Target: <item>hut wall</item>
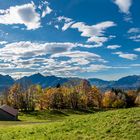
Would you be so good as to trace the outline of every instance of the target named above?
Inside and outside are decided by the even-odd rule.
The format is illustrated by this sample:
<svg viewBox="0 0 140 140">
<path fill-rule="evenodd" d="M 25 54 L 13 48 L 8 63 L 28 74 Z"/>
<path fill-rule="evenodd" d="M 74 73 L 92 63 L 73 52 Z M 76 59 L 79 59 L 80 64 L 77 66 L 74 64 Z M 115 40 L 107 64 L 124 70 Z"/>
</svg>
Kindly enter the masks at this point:
<svg viewBox="0 0 140 140">
<path fill-rule="evenodd" d="M 16 121 L 17 120 L 17 116 L 13 116 L 10 114 L 0 109 L 0 121 Z"/>
</svg>

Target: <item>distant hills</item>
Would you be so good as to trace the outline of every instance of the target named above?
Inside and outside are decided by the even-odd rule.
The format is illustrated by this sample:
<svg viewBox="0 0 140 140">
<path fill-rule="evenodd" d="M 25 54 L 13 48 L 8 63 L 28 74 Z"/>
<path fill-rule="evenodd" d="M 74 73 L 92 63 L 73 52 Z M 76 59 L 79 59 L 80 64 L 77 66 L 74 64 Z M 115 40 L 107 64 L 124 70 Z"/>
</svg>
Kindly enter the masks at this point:
<svg viewBox="0 0 140 140">
<path fill-rule="evenodd" d="M 13 85 L 15 81 L 14 80 L 13 78 L 8 75 L 4 75 L 6 76 L 0 74 L 0 91 L 4 91 L 3 90 L 8 88 L 12 85 Z"/>
<path fill-rule="evenodd" d="M 15 80 L 11 77 L 6 75 L 7 76 L 0 75 L 0 92 L 3 91 L 11 86 L 16 83 L 20 83 L 22 86 L 22 87 L 26 89 L 27 88 L 31 85 L 37 85 L 37 84 L 41 86 L 42 88 L 53 87 L 57 86 L 58 84 L 63 85 L 65 85 L 69 87 L 79 85 L 81 82 L 82 81 L 86 79 L 74 78 L 67 78 L 52 76 L 44 76 L 39 73 L 37 74 L 36 74 L 29 76 L 25 76 L 17 80 Z"/>
<path fill-rule="evenodd" d="M 91 85 L 95 85 L 100 88 L 102 89 L 106 89 L 117 88 L 128 90 L 126 89 L 136 89 L 140 87 L 140 75 L 131 75 L 133 76 L 129 76 L 118 79 L 120 80 L 112 81 L 107 81 L 99 79 L 94 78 L 88 79 L 91 84 Z"/>
<path fill-rule="evenodd" d="M 22 78 L 15 81 L 15 83 L 19 83 L 26 86 L 25 84 L 27 84 L 27 86 L 30 85 L 34 85 L 32 84 L 36 85 L 37 84 L 42 86 L 42 88 L 50 87 L 54 87 L 55 86 L 59 83 L 62 84 L 68 81 L 68 80 L 67 78 L 63 78 L 54 76 L 44 76 L 39 73 L 37 74 L 35 74 L 28 77 L 26 76 Z"/>
<path fill-rule="evenodd" d="M 21 79 L 15 80 L 11 77 L 8 75 L 0 75 L 0 91 L 4 91 L 3 90 L 8 88 L 14 84 L 16 83 L 20 83 L 21 84 L 26 88 L 33 84 L 38 84 L 42 86 L 44 88 L 50 87 L 54 87 L 59 83 L 60 85 L 73 86 L 79 85 L 82 80 L 86 80 L 85 79 L 77 78 L 67 78 L 52 76 L 44 76 L 39 73 L 37 74 L 36 74 L 29 76 L 22 77 Z M 134 76 L 130 76 L 124 77 L 116 81 L 107 81 L 95 78 L 86 79 L 91 83 L 89 84 L 94 85 L 98 87 L 103 90 L 114 88 L 129 89 L 135 89 L 140 87 L 140 75 L 132 75 Z"/>
</svg>

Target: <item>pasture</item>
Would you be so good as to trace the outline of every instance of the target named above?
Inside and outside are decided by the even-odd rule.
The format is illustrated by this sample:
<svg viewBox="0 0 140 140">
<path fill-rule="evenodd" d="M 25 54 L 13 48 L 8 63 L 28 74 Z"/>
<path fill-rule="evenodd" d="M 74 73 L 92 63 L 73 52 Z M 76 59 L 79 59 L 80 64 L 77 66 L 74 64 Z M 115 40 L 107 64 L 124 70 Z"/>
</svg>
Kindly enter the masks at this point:
<svg viewBox="0 0 140 140">
<path fill-rule="evenodd" d="M 140 107 L 136 108 L 122 109 L 105 111 L 99 112 L 86 112 L 67 110 L 57 111 L 59 110 L 46 111 L 27 113 L 20 113 L 19 119 L 22 121 L 14 122 L 0 122 L 0 140 L 9 140 L 13 139 L 20 140 L 139 140 L 140 138 Z"/>
</svg>

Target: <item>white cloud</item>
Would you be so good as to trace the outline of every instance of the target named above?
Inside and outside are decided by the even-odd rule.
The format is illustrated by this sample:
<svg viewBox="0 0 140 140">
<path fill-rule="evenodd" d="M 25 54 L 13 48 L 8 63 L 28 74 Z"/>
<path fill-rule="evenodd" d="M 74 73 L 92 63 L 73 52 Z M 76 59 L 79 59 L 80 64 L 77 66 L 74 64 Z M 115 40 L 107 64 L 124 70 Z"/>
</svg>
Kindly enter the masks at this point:
<svg viewBox="0 0 140 140">
<path fill-rule="evenodd" d="M 119 8 L 122 13 L 129 14 L 130 13 L 129 10 L 132 4 L 132 0 L 114 0 L 114 2 Z"/>
<path fill-rule="evenodd" d="M 8 43 L 7 41 L 0 41 L 0 45 L 4 45 Z"/>
<path fill-rule="evenodd" d="M 39 8 L 42 12 L 41 17 L 43 18 L 47 15 L 51 13 L 52 13 L 53 10 L 49 7 L 49 2 L 45 1 L 40 1 L 40 3 L 38 7 L 38 10 Z"/>
<path fill-rule="evenodd" d="M 59 76 L 74 76 L 82 72 L 86 72 L 90 64 L 94 62 L 104 62 L 99 55 L 87 52 L 76 51 L 72 52 L 66 52 L 61 54 L 61 53 L 56 55 L 54 53 L 54 55 L 48 58 L 42 57 L 41 56 L 29 58 L 23 59 L 19 59 L 12 61 L 14 63 L 9 66 L 4 68 L 5 69 L 0 69 L 0 72 L 4 71 L 11 72 L 11 74 L 14 70 L 15 74 L 17 71 L 19 74 L 16 75 L 17 78 L 20 74 L 20 70 L 22 74 L 22 71 L 32 74 L 35 72 L 40 72 L 44 74 L 54 75 Z M 61 59 L 59 58 L 64 56 L 69 57 L 69 60 Z M 55 58 L 54 56 L 55 55 Z"/>
<path fill-rule="evenodd" d="M 90 43 L 95 42 L 97 44 L 93 46 L 98 47 L 99 47 L 103 45 L 103 43 L 108 41 L 108 38 L 106 37 L 102 37 L 94 36 L 90 38 L 86 41 Z"/>
<path fill-rule="evenodd" d="M 59 29 L 59 26 L 57 25 L 53 26 L 57 29 Z"/>
<path fill-rule="evenodd" d="M 107 65 L 99 64 L 92 64 L 84 70 L 87 72 L 95 72 L 102 71 L 110 69 L 126 69 L 130 67 L 126 67 L 122 66 L 124 67 L 116 66 L 117 67 Z"/>
<path fill-rule="evenodd" d="M 19 27 L 20 26 L 15 26 L 17 25 L 11 27 L 14 29 L 18 29 Z"/>
<path fill-rule="evenodd" d="M 10 25 L 17 24 L 22 24 L 26 26 L 28 30 L 35 29 L 39 28 L 41 23 L 40 22 L 40 16 L 36 11 L 36 7 L 33 2 L 31 3 L 18 6 L 12 6 L 8 9 L 4 10 L 1 10 L 0 15 L 0 24 Z"/>
<path fill-rule="evenodd" d="M 86 37 L 91 37 L 95 35 L 98 36 L 103 36 L 106 29 L 113 26 L 117 26 L 116 25 L 114 22 L 110 21 L 105 21 L 107 22 L 102 22 L 98 24 L 90 26 L 89 26 L 82 22 L 78 22 L 72 25 L 72 28 L 74 28 L 78 29 L 79 32 L 81 32 L 81 36 Z"/>
<path fill-rule="evenodd" d="M 110 45 L 106 47 L 109 49 L 116 49 L 122 47 L 119 45 Z"/>
<path fill-rule="evenodd" d="M 129 37 L 129 39 L 130 39 L 136 42 L 140 42 L 140 34 L 138 35 L 134 35 Z"/>
<path fill-rule="evenodd" d="M 93 46 L 91 45 L 81 44 L 77 43 L 63 42 L 64 43 L 58 42 L 42 43 L 38 43 L 27 41 L 22 41 L 20 42 L 16 42 L 7 44 L 4 46 L 6 47 L 0 48 L 1 56 L 0 54 L 0 59 L 5 59 L 9 60 L 16 59 L 23 57 L 25 58 L 33 56 L 40 56 L 44 55 L 49 54 L 61 53 L 69 51 L 73 48 L 76 47 L 89 47 L 89 48 Z"/>
<path fill-rule="evenodd" d="M 72 19 L 64 16 L 60 16 L 58 17 L 57 18 L 57 19 L 59 22 L 64 21 L 67 23 L 72 21 Z"/>
<path fill-rule="evenodd" d="M 12 60 L 12 57 L 16 59 L 20 57 L 25 57 L 36 56 L 49 54 L 54 53 L 58 53 L 68 51 L 72 49 L 72 48 L 77 46 L 77 44 L 66 42 L 67 43 L 54 43 L 56 42 L 50 43 L 34 43 L 27 41 L 28 42 L 20 41 L 22 42 L 18 42 L 7 44 L 6 44 L 4 48 L 0 48 L 1 55 L 0 58 L 3 57 L 7 58 L 11 58 Z"/>
<path fill-rule="evenodd" d="M 66 52 L 54 54 L 51 55 L 51 58 L 68 57 L 73 59 L 69 61 L 72 61 L 70 62 L 75 61 L 76 63 L 76 61 L 81 59 L 81 62 L 84 58 L 84 61 L 85 59 L 87 64 L 87 61 L 94 62 L 98 61 L 99 62 L 106 63 L 106 61 L 105 60 L 101 58 L 101 56 L 94 53 L 92 53 L 84 51 L 69 51 L 67 52 Z"/>
<path fill-rule="evenodd" d="M 140 28 L 131 28 L 128 30 L 129 38 L 130 39 L 136 42 L 140 42 Z"/>
<path fill-rule="evenodd" d="M 68 29 L 74 22 L 75 21 L 70 21 L 72 22 L 65 23 L 63 27 L 62 26 L 62 31 L 64 31 Z"/>
<path fill-rule="evenodd" d="M 72 52 L 67 52 L 54 54 L 51 56 L 52 58 L 61 57 L 68 57 L 77 58 L 86 57 L 93 58 L 91 57 L 96 58 L 100 58 L 100 56 L 96 54 L 88 52 L 82 51 L 74 51 Z"/>
<path fill-rule="evenodd" d="M 130 28 L 128 31 L 128 33 L 140 33 L 140 28 Z"/>
<path fill-rule="evenodd" d="M 54 57 L 54 55 L 49 58 L 49 59 L 54 61 L 46 62 L 46 66 L 45 64 L 42 68 L 42 71 L 45 73 L 50 73 L 54 75 L 61 76 L 68 76 L 68 77 L 72 76 L 76 76 L 76 75 L 84 72 L 88 72 L 86 71 L 91 69 L 90 68 L 91 63 L 95 62 L 100 61 L 101 58 L 98 55 L 87 52 L 75 51 L 77 52 L 68 52 L 61 54 L 63 55 L 57 54 L 56 53 Z M 71 59 L 67 60 L 60 60 L 60 57 L 68 57 Z M 59 60 L 56 59 L 59 58 Z M 81 57 L 82 56 L 84 57 Z"/>
<path fill-rule="evenodd" d="M 40 3 L 38 7 L 41 11 L 44 6 L 48 6 L 49 4 L 49 2 L 45 0 L 41 1 L 40 2 Z"/>
<path fill-rule="evenodd" d="M 108 66 L 100 64 L 93 64 L 89 66 L 86 70 L 88 72 L 95 72 L 108 69 L 113 68 L 110 66 Z"/>
<path fill-rule="evenodd" d="M 97 47 L 102 46 L 104 42 L 108 41 L 109 37 L 105 37 L 105 31 L 106 29 L 117 25 L 114 22 L 110 21 L 104 21 L 106 22 L 97 23 L 99 24 L 89 26 L 82 22 L 78 22 L 72 25 L 71 28 L 76 29 L 78 29 L 79 32 L 81 32 L 81 36 L 86 37 L 88 38 L 87 42 L 94 43 L 95 43 L 95 47 Z"/>
<path fill-rule="evenodd" d="M 74 65 L 87 65 L 91 63 L 91 59 L 90 61 L 88 57 L 86 58 L 82 57 L 84 58 L 77 57 L 76 58 L 72 58 L 67 62 Z"/>
<path fill-rule="evenodd" d="M 87 43 L 94 43 L 94 47 L 98 47 L 102 46 L 104 42 L 106 42 L 110 39 L 112 39 L 112 37 L 116 37 L 111 35 L 107 37 L 106 35 L 105 37 L 105 31 L 106 29 L 117 25 L 112 21 L 107 21 L 99 23 L 95 25 L 90 25 L 92 26 L 87 25 L 83 22 L 76 22 L 74 21 L 70 18 L 62 16 L 58 16 L 60 17 L 57 17 L 57 21 L 60 22 L 64 22 L 64 25 L 62 27 L 62 31 L 66 31 L 68 28 L 77 29 L 78 29 L 79 32 L 81 32 L 81 36 L 83 37 L 87 37 L 88 39 L 87 38 Z"/>
<path fill-rule="evenodd" d="M 52 9 L 48 6 L 46 6 L 46 8 L 42 13 L 42 17 L 45 17 L 46 15 L 51 13 L 52 11 Z"/>
<path fill-rule="evenodd" d="M 55 19 L 59 22 L 65 23 L 64 24 L 62 27 L 62 31 L 64 31 L 71 27 L 71 26 L 74 22 L 72 19 L 64 16 L 60 16 Z"/>
<path fill-rule="evenodd" d="M 5 10 L 0 9 L 0 14 L 5 14 Z"/>
<path fill-rule="evenodd" d="M 0 66 L 3 66 L 3 68 L 0 67 L 0 72 L 3 73 L 9 74 L 17 78 L 17 77 L 26 75 L 31 75 L 31 74 L 39 72 L 46 75 L 66 76 L 68 77 L 72 76 L 76 76 L 84 72 L 95 72 L 104 70 L 120 68 L 125 68 L 123 67 L 115 67 L 102 64 L 107 62 L 99 55 L 94 53 L 83 51 L 77 51 L 69 49 L 67 51 L 56 53 L 50 54 L 46 59 L 46 56 L 42 56 L 42 54 L 48 53 L 49 49 L 44 50 L 43 47 L 39 46 L 41 48 L 36 48 L 34 43 L 28 42 L 24 42 L 24 47 L 19 48 L 19 44 L 14 47 L 11 46 L 11 47 L 8 53 L 6 49 L 5 50 L 5 54 L 2 50 L 2 55 L 0 59 L 2 58 L 4 62 L 0 64 Z M 64 43 L 66 48 L 67 47 L 74 47 L 78 45 L 68 44 L 70 43 Z M 31 47 L 32 51 L 35 55 L 29 55 L 31 57 L 27 57 L 30 53 L 31 51 L 27 49 L 29 45 Z M 60 43 L 48 43 L 52 45 L 48 46 L 48 47 L 52 47 L 57 45 L 59 44 L 60 46 Z M 26 51 L 23 51 L 23 48 L 26 49 Z M 20 49 L 18 51 L 17 47 L 18 48 Z M 13 58 L 16 56 L 16 59 Z M 23 43 L 20 42 L 22 45 Z M 93 63 L 97 63 L 96 64 L 93 64 Z M 66 59 L 63 58 L 66 57 Z M 97 62 L 99 63 L 98 65 Z"/>
<path fill-rule="evenodd" d="M 14 68 L 14 65 L 7 63 L 0 63 L 0 68 L 6 69 L 5 68 L 7 69 L 8 68 Z"/>
<path fill-rule="evenodd" d="M 140 52 L 140 48 L 135 48 L 137 49 L 133 49 L 136 51 Z"/>
<path fill-rule="evenodd" d="M 116 52 L 112 54 L 117 54 L 119 57 L 131 60 L 133 60 L 137 59 L 137 55 L 136 54 L 132 54 L 120 52 Z"/>
</svg>

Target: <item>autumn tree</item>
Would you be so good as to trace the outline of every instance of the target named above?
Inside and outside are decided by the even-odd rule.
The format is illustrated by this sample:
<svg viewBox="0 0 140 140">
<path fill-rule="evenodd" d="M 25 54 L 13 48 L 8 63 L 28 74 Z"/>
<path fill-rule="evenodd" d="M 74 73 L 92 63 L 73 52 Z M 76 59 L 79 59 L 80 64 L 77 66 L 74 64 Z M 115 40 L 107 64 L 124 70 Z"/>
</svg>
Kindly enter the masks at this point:
<svg viewBox="0 0 140 140">
<path fill-rule="evenodd" d="M 118 108 L 125 107 L 127 103 L 126 102 L 126 97 L 124 92 L 119 90 L 114 90 L 106 92 L 103 96 L 103 100 L 102 103 L 103 101 L 103 106 L 108 108 L 113 107 L 114 108 Z"/>
<path fill-rule="evenodd" d="M 116 100 L 116 96 L 114 92 L 108 91 L 109 92 L 105 92 L 103 96 L 103 100 L 102 101 L 103 107 L 109 108 L 112 107 L 113 102 Z"/>
<path fill-rule="evenodd" d="M 135 100 L 135 104 L 138 106 L 140 106 L 140 92 L 139 92 Z"/>
<path fill-rule="evenodd" d="M 82 80 L 79 85 L 75 86 L 75 90 L 79 93 L 85 94 L 90 91 L 92 87 L 91 86 L 89 82 L 90 81 L 84 80 Z"/>
<path fill-rule="evenodd" d="M 133 90 L 129 90 L 128 92 L 127 90 L 126 97 L 127 106 L 130 107 L 135 105 L 135 101 L 138 94 L 137 92 Z"/>
<path fill-rule="evenodd" d="M 27 103 L 25 103 L 27 107 L 27 110 L 34 111 L 37 106 L 38 102 L 39 104 L 40 97 L 39 99 L 40 93 L 38 93 L 42 91 L 40 91 L 40 87 L 37 85 L 34 85 L 30 86 L 30 88 L 26 91 L 25 96 L 25 102 Z"/>
<path fill-rule="evenodd" d="M 70 107 L 73 109 L 78 109 L 79 97 L 80 96 L 78 92 L 74 89 L 73 90 L 69 95 L 70 105 Z"/>
<path fill-rule="evenodd" d="M 40 85 L 37 85 L 36 88 L 36 107 L 40 110 L 42 110 L 46 108 L 46 103 L 44 91 Z"/>
<path fill-rule="evenodd" d="M 127 106 L 126 97 L 126 93 L 122 90 L 116 90 L 115 92 L 116 96 L 116 100 L 113 102 L 112 107 L 117 108 L 122 108 Z"/>
<path fill-rule="evenodd" d="M 46 93 L 45 92 L 45 96 L 47 108 L 58 109 L 64 108 L 65 104 L 64 103 L 64 94 L 62 92 L 61 86 L 60 88 L 52 88 L 48 89 Z"/>
<path fill-rule="evenodd" d="M 102 104 L 102 95 L 99 89 L 95 86 L 93 86 L 90 91 L 86 93 L 88 100 L 88 106 L 91 107 L 95 107 L 100 108 Z"/>
<path fill-rule="evenodd" d="M 9 91 L 8 94 L 7 104 L 9 104 L 9 105 L 14 107 L 15 108 L 20 109 L 22 105 L 23 102 L 22 97 L 22 92 L 23 92 L 22 88 L 20 84 L 16 84 L 12 86 Z"/>
<path fill-rule="evenodd" d="M 79 101 L 79 107 L 82 109 L 88 109 L 88 97 L 85 95 L 81 95 Z"/>
</svg>

